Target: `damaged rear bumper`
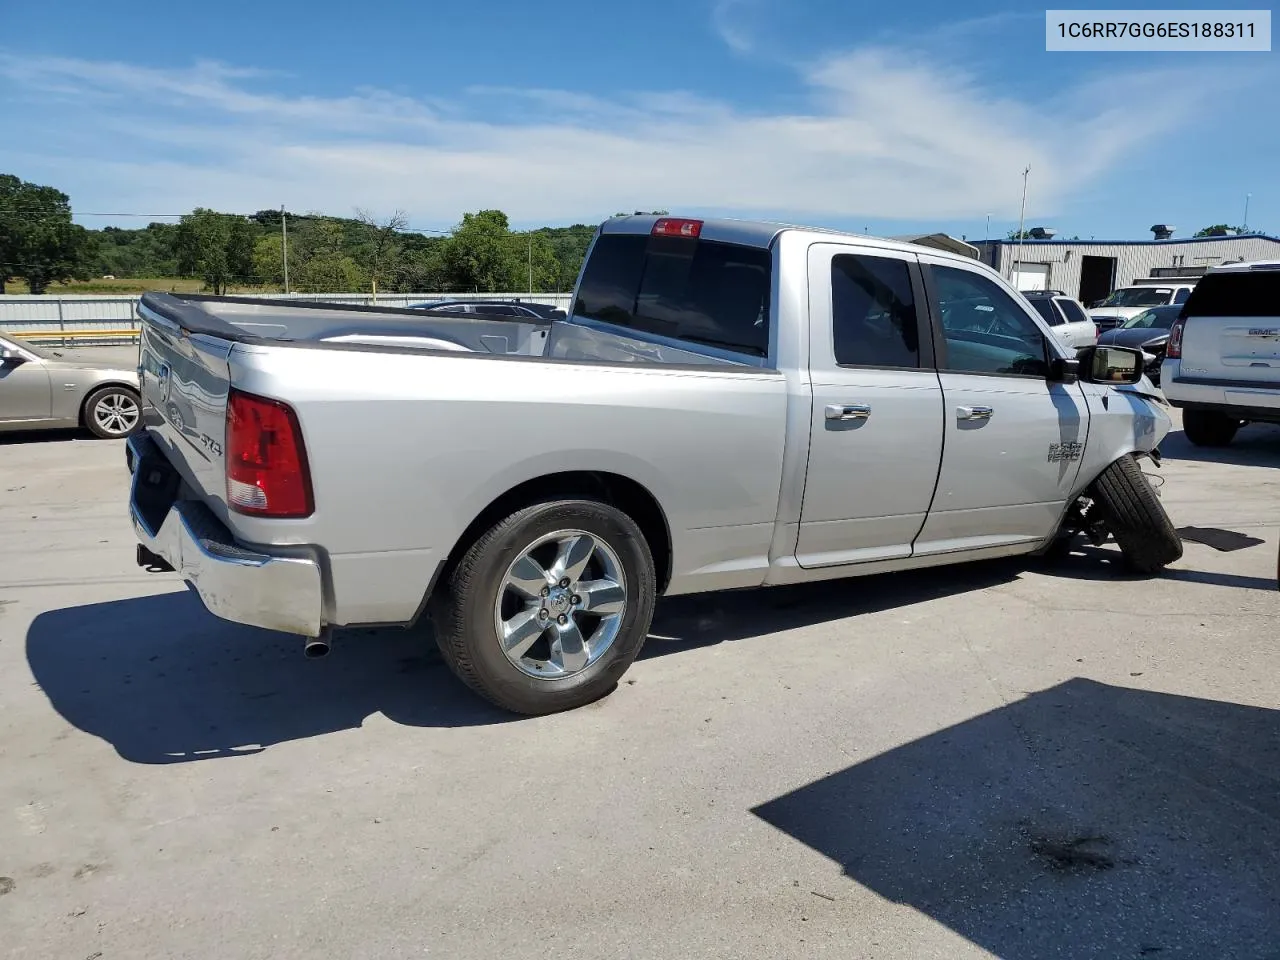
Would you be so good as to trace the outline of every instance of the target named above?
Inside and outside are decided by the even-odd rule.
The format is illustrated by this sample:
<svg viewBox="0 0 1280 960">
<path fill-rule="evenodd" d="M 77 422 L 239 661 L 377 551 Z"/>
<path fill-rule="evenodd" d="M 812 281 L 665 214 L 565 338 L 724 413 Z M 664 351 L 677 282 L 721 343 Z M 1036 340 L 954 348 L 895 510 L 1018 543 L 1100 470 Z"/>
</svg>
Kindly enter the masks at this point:
<svg viewBox="0 0 1280 960">
<path fill-rule="evenodd" d="M 309 637 L 319 637 L 323 630 L 323 577 L 319 564 L 312 558 L 269 554 L 240 545 L 207 506 L 196 500 L 180 499 L 181 478 L 151 438 L 144 431 L 129 438 L 128 462 L 133 472 L 130 499 L 131 519 L 140 544 L 150 556 L 139 553 L 139 564 L 154 564 L 154 557 L 162 560 L 192 586 L 210 612 L 226 620 Z"/>
</svg>

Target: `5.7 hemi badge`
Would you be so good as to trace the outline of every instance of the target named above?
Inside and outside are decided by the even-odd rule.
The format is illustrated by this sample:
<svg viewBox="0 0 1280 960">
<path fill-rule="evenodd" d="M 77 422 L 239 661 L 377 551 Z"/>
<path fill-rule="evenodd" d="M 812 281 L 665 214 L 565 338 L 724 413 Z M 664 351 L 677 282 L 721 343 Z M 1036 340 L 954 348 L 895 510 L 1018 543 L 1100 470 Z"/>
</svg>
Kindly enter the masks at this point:
<svg viewBox="0 0 1280 960">
<path fill-rule="evenodd" d="M 1047 462 L 1075 461 L 1081 458 L 1084 445 L 1080 442 L 1049 443 Z"/>
</svg>

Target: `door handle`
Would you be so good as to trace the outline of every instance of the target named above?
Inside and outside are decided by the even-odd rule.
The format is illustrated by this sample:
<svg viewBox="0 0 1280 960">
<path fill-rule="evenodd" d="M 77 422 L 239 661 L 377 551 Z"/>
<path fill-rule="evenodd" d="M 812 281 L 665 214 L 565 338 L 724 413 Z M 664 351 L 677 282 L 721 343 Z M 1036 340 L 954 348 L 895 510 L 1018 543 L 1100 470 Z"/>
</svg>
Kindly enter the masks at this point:
<svg viewBox="0 0 1280 960">
<path fill-rule="evenodd" d="M 992 416 L 993 412 L 993 408 L 985 406 L 964 406 L 956 408 L 957 417 L 961 420 L 989 420 Z"/>
<path fill-rule="evenodd" d="M 854 403 L 856 404 L 830 404 L 825 407 L 825 420 L 832 421 L 865 420 L 870 416 L 871 410 L 868 404 Z"/>
</svg>

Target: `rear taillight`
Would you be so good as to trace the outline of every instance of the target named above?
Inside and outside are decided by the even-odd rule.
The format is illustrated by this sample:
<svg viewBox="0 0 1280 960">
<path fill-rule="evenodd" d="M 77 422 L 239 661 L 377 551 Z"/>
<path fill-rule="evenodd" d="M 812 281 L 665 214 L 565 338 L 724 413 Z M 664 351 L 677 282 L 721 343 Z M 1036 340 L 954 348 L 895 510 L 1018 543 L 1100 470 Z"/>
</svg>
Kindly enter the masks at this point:
<svg viewBox="0 0 1280 960">
<path fill-rule="evenodd" d="M 228 506 L 238 513 L 275 518 L 298 518 L 312 515 L 314 504 L 310 478 L 300 427 L 295 412 L 282 402 L 231 390 L 228 399 L 226 421 L 226 473 Z"/>
<path fill-rule="evenodd" d="M 703 224 L 701 220 L 675 218 L 660 218 L 654 223 L 651 233 L 655 236 L 670 236 L 694 238 L 699 237 Z"/>
<path fill-rule="evenodd" d="M 1166 352 L 1165 356 L 1169 359 L 1180 359 L 1183 336 L 1186 321 L 1184 317 L 1179 317 L 1175 321 L 1171 328 L 1167 343 Z"/>
</svg>

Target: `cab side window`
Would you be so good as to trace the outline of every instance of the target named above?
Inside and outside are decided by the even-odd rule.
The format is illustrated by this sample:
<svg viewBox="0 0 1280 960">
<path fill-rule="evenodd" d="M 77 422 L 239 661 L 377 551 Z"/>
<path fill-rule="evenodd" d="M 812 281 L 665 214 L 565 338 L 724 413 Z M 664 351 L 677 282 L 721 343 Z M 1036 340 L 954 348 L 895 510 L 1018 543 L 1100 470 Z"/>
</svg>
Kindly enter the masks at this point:
<svg viewBox="0 0 1280 960">
<path fill-rule="evenodd" d="M 1048 349 L 1044 335 L 1026 312 L 991 279 L 965 269 L 936 266 L 932 268 L 940 318 L 946 344 L 946 357 L 938 364 L 939 368 L 954 372 L 1044 377 L 1048 370 Z"/>
<path fill-rule="evenodd" d="M 833 349 L 836 361 L 839 365 L 905 368 L 920 367 L 919 326 L 908 264 L 902 260 L 885 257 L 858 255 L 838 255 L 832 258 L 831 276 Z"/>
</svg>

